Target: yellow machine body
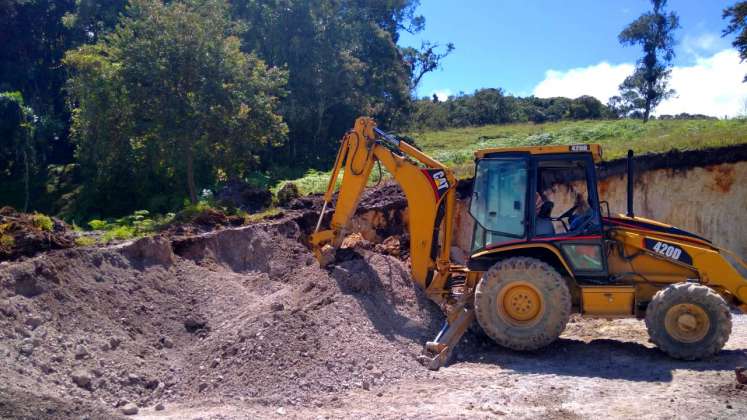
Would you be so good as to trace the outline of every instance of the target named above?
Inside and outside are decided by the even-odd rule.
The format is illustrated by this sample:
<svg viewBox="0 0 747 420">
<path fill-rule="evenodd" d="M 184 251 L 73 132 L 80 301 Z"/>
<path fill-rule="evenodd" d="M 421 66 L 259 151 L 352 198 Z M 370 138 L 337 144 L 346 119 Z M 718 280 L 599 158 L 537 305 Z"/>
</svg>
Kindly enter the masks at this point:
<svg viewBox="0 0 747 420">
<path fill-rule="evenodd" d="M 599 234 L 569 238 L 577 241 L 586 239 L 598 244 L 604 254 L 605 268 L 602 276 L 591 282 L 573 270 L 573 264 L 562 249 L 567 238 L 529 238 L 474 250 L 467 266 L 452 263 L 450 255 L 456 202 L 456 180 L 451 170 L 414 147 L 379 130 L 372 118 L 360 117 L 342 140 L 324 199 L 324 205 L 315 231 L 308 240 L 323 266 L 328 260 L 325 256 L 337 249 L 348 232 L 348 228 L 376 161 L 384 166 L 404 191 L 408 203 L 411 267 L 413 279 L 446 312 L 446 323 L 434 341 L 427 343 L 421 360 L 431 369 L 437 369 L 445 363 L 457 342 L 475 318 L 475 290 L 489 268 L 506 258 L 527 256 L 547 263 L 561 273 L 568 285 L 574 310 L 584 315 L 607 317 L 641 317 L 657 292 L 670 285 L 678 283 L 695 283 L 709 287 L 731 304 L 747 313 L 747 265 L 738 256 L 717 247 L 707 240 L 665 224 L 644 218 L 621 215 L 600 217 L 601 227 Z M 593 165 L 602 161 L 602 148 L 598 145 L 550 146 L 482 149 L 475 152 L 476 161 L 521 155 L 531 159 L 586 159 Z M 342 181 L 328 228 L 321 229 L 327 207 L 333 200 L 337 179 L 342 173 Z M 593 191 L 596 201 L 596 171 L 590 173 L 593 178 Z M 517 296 L 523 298 L 522 291 L 518 289 Z"/>
</svg>

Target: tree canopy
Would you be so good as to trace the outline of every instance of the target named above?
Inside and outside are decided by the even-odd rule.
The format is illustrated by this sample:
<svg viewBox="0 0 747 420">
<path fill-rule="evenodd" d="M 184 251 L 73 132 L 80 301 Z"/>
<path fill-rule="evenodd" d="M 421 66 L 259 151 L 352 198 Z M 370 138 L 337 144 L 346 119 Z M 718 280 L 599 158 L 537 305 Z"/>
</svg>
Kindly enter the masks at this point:
<svg viewBox="0 0 747 420">
<path fill-rule="evenodd" d="M 532 122 L 539 123 L 566 120 L 616 118 L 616 114 L 596 98 L 589 96 L 583 96 L 573 99 L 560 97 L 552 98 L 522 97 L 507 95 L 503 89 L 488 88 L 476 90 L 473 94 L 462 94 L 453 96 L 442 102 L 437 97 L 433 99 L 422 99 L 415 102 L 410 124 L 416 129 L 441 129 L 449 127 L 457 127 L 524 122 Z"/>
<path fill-rule="evenodd" d="M 396 44 L 402 32 L 416 33 L 424 29 L 425 19 L 417 13 L 419 0 L 224 0 L 217 15 L 206 17 L 218 2 L 183 0 L 164 1 L 92 0 L 0 0 L 0 91 L 19 91 L 35 115 L 34 130 L 36 166 L 30 187 L 31 207 L 57 213 L 73 201 L 79 207 L 106 214 L 122 213 L 132 206 L 156 210 L 178 206 L 185 193 L 193 200 L 202 188 L 213 188 L 229 177 L 255 177 L 258 172 L 327 167 L 340 137 L 357 115 L 372 115 L 388 127 L 404 127 L 412 110 L 412 88 L 417 79 L 439 67 L 446 54 L 435 48 L 416 57 Z M 21 193 L 14 181 L 4 177 L 0 181 L 7 202 L 20 203 Z M 224 62 L 206 63 L 202 54 L 230 57 Z M 161 33 L 153 22 L 173 19 L 175 23 Z M 207 21 L 214 28 L 200 27 L 187 17 L 191 14 Z M 223 42 L 199 41 L 223 31 Z M 235 75 L 242 70 L 249 73 L 243 80 Z M 167 94 L 176 90 L 187 92 L 186 96 Z M 127 179 L 143 182 L 124 186 Z"/>
<path fill-rule="evenodd" d="M 668 81 L 671 71 L 671 62 L 675 55 L 674 50 L 675 41 L 674 34 L 675 30 L 679 28 L 679 18 L 676 13 L 666 11 L 667 0 L 652 0 L 652 10 L 643 14 L 623 29 L 618 38 L 621 44 L 632 46 L 636 45 L 641 46 L 644 54 L 642 58 L 638 60 L 634 73 L 626 78 L 620 86 L 621 98 L 616 98 L 612 101 L 622 105 L 622 113 L 640 113 L 644 121 L 648 121 L 651 113 L 662 100 L 672 96 L 675 92 L 668 87 Z"/>
<path fill-rule="evenodd" d="M 165 4 L 154 0 L 131 0 L 124 16 L 114 31 L 102 37 L 96 44 L 86 45 L 67 54 L 64 62 L 72 71 L 68 86 L 73 117 L 72 133 L 76 146 L 76 158 L 83 168 L 87 187 L 83 192 L 90 203 L 105 201 L 127 210 L 128 203 L 139 203 L 156 192 L 169 197 L 169 191 L 185 191 L 194 203 L 198 196 L 197 185 L 210 185 L 218 179 L 246 176 L 249 171 L 257 168 L 260 154 L 283 143 L 287 129 L 276 111 L 279 96 L 284 94 L 285 72 L 277 68 L 270 68 L 254 55 L 242 52 L 237 25 L 226 19 L 228 7 L 223 0 L 194 0 Z"/>
<path fill-rule="evenodd" d="M 286 68 L 289 72 L 288 89 L 290 93 L 281 105 L 281 112 L 290 129 L 289 141 L 280 158 L 295 162 L 298 158 L 326 165 L 341 136 L 355 118 L 360 115 L 371 115 L 387 126 L 402 125 L 410 108 L 410 69 L 396 43 L 399 30 L 403 29 L 414 33 L 423 29 L 424 19 L 414 13 L 418 2 L 411 0 L 341 1 L 331 0 L 255 0 L 233 3 L 234 17 L 245 23 L 248 29 L 242 36 L 245 50 L 255 51 L 270 65 Z"/>
<path fill-rule="evenodd" d="M 723 14 L 723 18 L 728 20 L 728 25 L 724 30 L 722 36 L 725 36 L 733 33 L 737 34 L 732 44 L 739 53 L 741 61 L 747 60 L 747 1 L 741 1 L 743 2 L 738 2 L 733 6 L 724 9 Z M 743 81 L 747 81 L 747 74 Z"/>
<path fill-rule="evenodd" d="M 23 98 L 20 92 L 1 92 L 0 97 L 0 175 L 16 180 L 5 185 L 5 188 L 23 190 L 23 202 L 14 203 L 26 211 L 30 202 L 31 175 L 37 171 L 36 162 L 36 157 L 38 153 L 38 145 L 34 136 L 37 119 L 31 108 L 25 106 Z"/>
</svg>

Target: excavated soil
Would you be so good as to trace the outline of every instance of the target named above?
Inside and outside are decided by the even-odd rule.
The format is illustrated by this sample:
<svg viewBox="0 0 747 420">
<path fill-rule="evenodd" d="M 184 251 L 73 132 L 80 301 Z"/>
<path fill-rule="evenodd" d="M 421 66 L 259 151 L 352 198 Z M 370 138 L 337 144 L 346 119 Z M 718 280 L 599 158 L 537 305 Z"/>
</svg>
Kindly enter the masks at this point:
<svg viewBox="0 0 747 420">
<path fill-rule="evenodd" d="M 143 407 L 209 398 L 236 399 L 263 405 L 318 406 L 351 389 L 367 389 L 407 377 L 424 377 L 426 373 L 415 360 L 423 342 L 433 336 L 441 321 L 439 309 L 425 299 L 408 278 L 408 268 L 398 259 L 364 250 L 348 252 L 348 258 L 330 270 L 322 270 L 300 240 L 302 234 L 297 224 L 289 219 L 183 238 L 149 238 L 107 249 L 70 249 L 0 266 L 0 375 L 0 418 L 65 418 L 69 412 L 88 412 L 92 418 L 112 416 L 131 403 Z"/>
<path fill-rule="evenodd" d="M 313 198 L 295 200 L 285 214 L 272 221 L 194 235 L 174 233 L 106 248 L 78 248 L 54 251 L 27 260 L 0 263 L 0 418 L 55 419 L 78 418 L 130 418 L 125 413 L 144 419 L 232 419 L 285 417 L 298 418 L 510 418 L 688 417 L 743 418 L 747 416 L 747 390 L 734 382 L 734 367 L 747 364 L 747 316 L 734 315 L 734 332 L 724 351 L 712 359 L 685 363 L 668 358 L 650 344 L 641 321 L 574 318 L 560 340 L 540 352 L 518 353 L 502 349 L 476 335 L 467 334 L 455 353 L 454 363 L 438 372 L 429 372 L 415 361 L 424 342 L 435 337 L 444 316 L 412 283 L 405 256 L 396 250 L 406 242 L 393 222 L 402 210 L 399 199 L 379 200 L 379 212 L 391 215 L 369 233 L 384 242 L 371 245 L 362 236 L 350 241 L 359 244 L 329 269 L 320 269 L 302 239 L 314 226 L 320 200 Z M 371 193 L 396 197 L 396 191 Z"/>
</svg>

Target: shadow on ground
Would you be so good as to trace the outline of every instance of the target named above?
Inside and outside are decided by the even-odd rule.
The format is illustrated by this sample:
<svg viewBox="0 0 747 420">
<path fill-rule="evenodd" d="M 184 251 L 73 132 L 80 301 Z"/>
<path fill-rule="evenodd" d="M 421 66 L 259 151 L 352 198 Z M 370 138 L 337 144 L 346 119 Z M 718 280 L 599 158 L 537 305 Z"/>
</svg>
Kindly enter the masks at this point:
<svg viewBox="0 0 747 420">
<path fill-rule="evenodd" d="M 733 371 L 736 366 L 745 364 L 747 360 L 747 350 L 723 350 L 716 356 L 705 360 L 695 361 L 684 361 L 673 359 L 658 349 L 634 342 L 600 338 L 587 342 L 575 339 L 561 338 L 546 348 L 532 352 L 518 352 L 503 348 L 480 339 L 479 346 L 464 350 L 460 361 L 485 364 L 491 364 L 523 374 L 547 374 L 563 376 L 588 377 L 610 379 L 621 379 L 634 381 L 667 382 L 672 381 L 674 370 L 685 369 L 695 371 Z"/>
</svg>

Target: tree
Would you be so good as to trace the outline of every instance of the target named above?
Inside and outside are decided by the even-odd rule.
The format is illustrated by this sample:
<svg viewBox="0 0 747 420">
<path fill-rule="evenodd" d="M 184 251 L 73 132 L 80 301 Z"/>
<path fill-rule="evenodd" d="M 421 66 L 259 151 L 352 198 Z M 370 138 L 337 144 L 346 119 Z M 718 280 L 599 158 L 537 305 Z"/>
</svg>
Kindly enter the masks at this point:
<svg viewBox="0 0 747 420">
<path fill-rule="evenodd" d="M 358 115 L 374 116 L 382 125 L 390 128 L 403 125 L 412 109 L 410 92 L 411 70 L 397 44 L 399 31 L 417 32 L 423 29 L 424 19 L 414 13 L 419 1 L 413 0 L 251 0 L 232 3 L 234 17 L 246 23 L 248 29 L 242 36 L 245 51 L 254 51 L 270 65 L 286 68 L 289 72 L 288 95 L 282 102 L 280 110 L 289 127 L 289 139 L 282 154 L 276 154 L 272 157 L 276 165 L 309 166 L 326 167 L 333 158 L 339 139 Z"/>
<path fill-rule="evenodd" d="M 665 11 L 667 0 L 652 0 L 653 10 L 643 14 L 624 29 L 618 36 L 620 43 L 624 45 L 641 45 L 644 55 L 638 62 L 634 73 L 626 78 L 620 86 L 621 95 L 632 112 L 641 111 L 644 122 L 648 121 L 651 113 L 661 101 L 672 96 L 675 92 L 667 87 L 671 71 L 671 62 L 675 55 L 673 48 L 675 44 L 674 31 L 680 27 L 677 13 Z"/>
<path fill-rule="evenodd" d="M 25 200 L 24 196 L 29 195 L 28 207 L 48 212 L 56 212 L 59 208 L 53 203 L 59 196 L 60 191 L 50 187 L 52 175 L 73 161 L 73 148 L 69 136 L 70 115 L 62 90 L 67 79 L 66 71 L 61 62 L 66 51 L 81 44 L 96 41 L 92 36 L 113 28 L 119 13 L 126 0 L 0 0 L 0 91 L 19 92 L 23 99 L 24 106 L 34 110 L 34 163 L 28 192 L 24 192 L 13 177 L 0 177 L 0 200 L 19 206 Z"/>
<path fill-rule="evenodd" d="M 32 109 L 38 117 L 35 135 L 40 137 L 39 146 L 45 148 L 37 156 L 40 169 L 48 165 L 71 160 L 72 150 L 67 141 L 67 132 L 66 128 L 69 117 L 61 91 L 66 77 L 61 65 L 61 60 L 66 50 L 72 45 L 67 36 L 68 32 L 61 20 L 63 15 L 75 7 L 75 0 L 0 0 L 0 74 L 0 91 L 18 92 L 22 95 L 24 104 Z M 43 183 L 39 189 L 34 188 L 32 199 L 35 203 L 44 194 Z M 38 174 L 42 179 L 45 174 Z"/>
<path fill-rule="evenodd" d="M 70 36 L 76 44 L 90 43 L 94 43 L 98 41 L 102 35 L 112 30 L 117 24 L 120 14 L 123 13 L 127 4 L 128 0 L 76 0 L 74 9 L 63 16 L 62 21 L 66 27 L 70 30 Z"/>
<path fill-rule="evenodd" d="M 423 41 L 419 50 L 411 47 L 403 48 L 402 53 L 407 64 L 410 70 L 411 80 L 410 87 L 411 91 L 415 92 L 423 76 L 428 73 L 436 70 L 441 67 L 443 59 L 449 55 L 455 48 L 453 43 L 448 43 L 442 52 L 438 52 L 440 44 Z"/>
<path fill-rule="evenodd" d="M 197 202 L 199 186 L 211 185 L 218 180 L 234 177 L 241 178 L 257 168 L 260 156 L 266 149 L 282 145 L 287 129 L 276 109 L 286 81 L 286 73 L 278 68 L 269 68 L 257 56 L 241 52 L 240 27 L 230 19 L 228 5 L 222 0 L 188 0 L 166 4 L 158 0 L 131 0 L 117 28 L 98 42 L 67 53 L 64 62 L 71 70 L 69 85 L 70 100 L 73 110 L 73 133 L 76 143 L 76 156 L 89 180 L 89 192 L 100 199 L 115 199 L 117 211 L 128 211 L 175 187 L 187 193 L 191 202 Z"/>
<path fill-rule="evenodd" d="M 17 178 L 20 174 L 23 179 L 23 211 L 28 211 L 30 200 L 30 180 L 35 160 L 34 128 L 35 118 L 32 110 L 24 105 L 23 98 L 20 92 L 1 92 L 0 97 L 0 173 L 10 179 Z"/>
<path fill-rule="evenodd" d="M 726 36 L 733 33 L 737 33 L 737 37 L 732 43 L 739 53 L 741 60 L 743 61 L 747 59 L 747 1 L 741 1 L 743 2 L 738 2 L 733 6 L 724 9 L 723 14 L 723 18 L 725 19 L 729 18 L 729 22 L 726 28 L 721 35 Z M 743 81 L 747 81 L 747 74 L 743 80 Z"/>
<path fill-rule="evenodd" d="M 586 119 L 598 119 L 604 117 L 604 105 L 599 100 L 594 97 L 586 95 L 584 95 L 572 100 L 570 106 L 570 117 L 575 120 Z"/>
</svg>

